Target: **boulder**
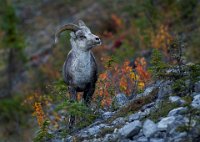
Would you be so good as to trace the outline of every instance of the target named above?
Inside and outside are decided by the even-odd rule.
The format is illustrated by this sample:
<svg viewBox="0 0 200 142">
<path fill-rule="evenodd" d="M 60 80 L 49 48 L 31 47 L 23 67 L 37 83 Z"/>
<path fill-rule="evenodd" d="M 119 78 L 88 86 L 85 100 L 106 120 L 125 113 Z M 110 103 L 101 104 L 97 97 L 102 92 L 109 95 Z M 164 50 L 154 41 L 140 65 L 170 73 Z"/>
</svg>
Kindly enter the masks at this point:
<svg viewBox="0 0 200 142">
<path fill-rule="evenodd" d="M 121 107 L 125 105 L 126 103 L 127 105 L 128 99 L 125 94 L 121 93 L 120 93 L 116 95 L 113 100 L 114 101 L 114 105 L 117 107 Z"/>
<path fill-rule="evenodd" d="M 117 141 L 118 137 L 118 135 L 114 133 L 112 134 L 106 134 L 104 138 L 103 137 L 103 142 L 113 142 Z"/>
<path fill-rule="evenodd" d="M 153 86 L 146 88 L 144 92 L 136 95 L 134 94 L 132 94 L 129 98 L 129 99 L 134 100 L 136 100 L 142 97 L 149 96 L 149 95 L 153 95 L 157 94 L 159 89 L 158 88 L 155 84 L 154 86 Z"/>
<path fill-rule="evenodd" d="M 186 108 L 188 107 L 178 107 L 180 108 L 176 108 L 172 110 L 168 113 L 168 116 L 174 116 L 184 114 L 186 113 L 188 109 Z"/>
<path fill-rule="evenodd" d="M 170 116 L 162 118 L 158 123 L 157 126 L 160 131 L 169 131 L 169 133 L 174 133 L 174 132 L 178 126 L 181 126 L 186 124 L 190 121 L 189 120 L 188 118 L 181 115 L 176 115 L 174 116 Z"/>
<path fill-rule="evenodd" d="M 193 101 L 192 101 L 191 105 L 193 108 L 200 109 L 200 94 L 198 95 L 197 95 L 193 97 Z"/>
<path fill-rule="evenodd" d="M 144 122 L 143 127 L 142 131 L 143 129 L 143 134 L 147 137 L 151 137 L 155 132 L 156 134 L 157 128 L 157 126 L 152 120 L 148 119 Z"/>
<path fill-rule="evenodd" d="M 179 105 L 182 105 L 186 103 L 184 100 L 183 100 L 178 96 L 170 96 L 169 99 L 170 102 L 175 103 Z"/>
<path fill-rule="evenodd" d="M 157 126 L 159 130 L 167 130 L 168 126 L 169 125 L 174 123 L 176 119 L 175 116 L 169 116 L 171 117 L 166 117 L 161 119 L 158 123 Z"/>
<path fill-rule="evenodd" d="M 154 86 L 146 88 L 143 94 L 143 96 L 147 96 L 152 93 L 152 91 L 156 88 Z"/>
<path fill-rule="evenodd" d="M 162 82 L 159 87 L 158 95 L 158 99 L 162 99 L 167 97 L 167 96 L 171 95 L 173 91 L 172 92 L 171 81 L 164 81 L 166 82 Z"/>
<path fill-rule="evenodd" d="M 104 112 L 102 115 L 103 120 L 104 119 L 107 119 L 113 116 L 114 114 L 114 112 Z"/>
<path fill-rule="evenodd" d="M 126 124 L 126 125 L 119 129 L 119 133 L 122 137 L 129 138 L 130 138 L 138 134 L 139 133 L 142 126 L 141 122 L 139 120 L 135 120 L 137 121 L 134 121 L 130 123 Z"/>
<path fill-rule="evenodd" d="M 151 138 L 149 142 L 165 142 L 165 140 L 161 138 Z"/>
<path fill-rule="evenodd" d="M 173 142 L 185 142 L 189 140 L 186 140 L 187 136 L 187 133 L 186 132 L 183 132 L 179 133 L 175 133 L 177 134 L 168 138 L 168 141 Z"/>
<path fill-rule="evenodd" d="M 110 124 L 115 125 L 120 125 L 125 124 L 125 121 L 123 117 L 120 117 L 116 119 Z"/>
<path fill-rule="evenodd" d="M 98 125 L 97 125 L 85 130 L 86 131 L 84 131 L 86 135 L 87 133 L 87 138 L 89 136 L 98 134 L 101 130 L 103 128 L 107 128 L 111 127 L 105 124 L 100 124 Z M 86 137 L 86 136 L 85 135 L 85 137 Z"/>
<path fill-rule="evenodd" d="M 138 120 L 144 118 L 145 116 L 144 112 L 139 111 L 135 113 L 130 115 L 128 118 L 128 121 L 131 122 L 135 120 Z"/>
<path fill-rule="evenodd" d="M 143 137 L 138 138 L 135 142 L 148 142 L 148 139 L 147 138 L 143 136 Z"/>
</svg>

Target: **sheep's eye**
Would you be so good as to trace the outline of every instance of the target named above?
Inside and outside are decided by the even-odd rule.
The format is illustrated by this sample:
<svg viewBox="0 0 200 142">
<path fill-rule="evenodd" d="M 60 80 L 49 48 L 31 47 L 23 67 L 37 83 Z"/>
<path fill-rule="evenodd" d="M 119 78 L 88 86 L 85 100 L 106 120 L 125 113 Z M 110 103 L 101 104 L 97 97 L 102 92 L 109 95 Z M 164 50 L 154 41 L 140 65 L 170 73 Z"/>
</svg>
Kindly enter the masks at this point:
<svg viewBox="0 0 200 142">
<path fill-rule="evenodd" d="M 87 37 L 86 36 L 82 35 L 78 36 L 82 39 Z"/>
</svg>

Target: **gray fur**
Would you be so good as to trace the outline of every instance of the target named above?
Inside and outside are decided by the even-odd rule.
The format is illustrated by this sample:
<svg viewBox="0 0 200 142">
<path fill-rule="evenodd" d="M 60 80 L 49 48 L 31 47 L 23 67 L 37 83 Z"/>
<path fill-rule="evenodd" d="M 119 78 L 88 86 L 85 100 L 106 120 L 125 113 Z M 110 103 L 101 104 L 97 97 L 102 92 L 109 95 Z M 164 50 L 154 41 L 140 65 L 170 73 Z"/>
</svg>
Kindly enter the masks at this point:
<svg viewBox="0 0 200 142">
<path fill-rule="evenodd" d="M 68 86 L 68 89 L 72 100 L 76 100 L 77 91 L 78 92 L 84 92 L 83 96 L 84 100 L 87 105 L 91 102 L 90 101 L 95 89 L 95 84 L 97 80 L 97 65 L 95 59 L 91 50 L 94 47 L 101 44 L 99 37 L 91 33 L 90 29 L 87 27 L 83 21 L 79 21 L 79 28 L 70 33 L 71 38 L 70 41 L 72 49 L 71 49 L 63 66 L 63 74 L 64 80 Z"/>
</svg>

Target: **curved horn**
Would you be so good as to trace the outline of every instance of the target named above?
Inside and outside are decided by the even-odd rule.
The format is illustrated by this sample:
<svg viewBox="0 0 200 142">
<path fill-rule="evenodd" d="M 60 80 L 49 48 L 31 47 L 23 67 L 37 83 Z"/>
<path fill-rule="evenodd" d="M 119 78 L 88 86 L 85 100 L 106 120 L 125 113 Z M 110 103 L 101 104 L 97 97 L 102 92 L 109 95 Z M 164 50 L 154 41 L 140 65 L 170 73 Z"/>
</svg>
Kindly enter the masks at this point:
<svg viewBox="0 0 200 142">
<path fill-rule="evenodd" d="M 80 29 L 77 25 L 73 24 L 67 24 L 63 26 L 58 29 L 55 34 L 55 43 L 57 43 L 58 39 L 58 38 L 60 34 L 61 33 L 66 30 L 69 30 L 75 32 Z"/>
</svg>

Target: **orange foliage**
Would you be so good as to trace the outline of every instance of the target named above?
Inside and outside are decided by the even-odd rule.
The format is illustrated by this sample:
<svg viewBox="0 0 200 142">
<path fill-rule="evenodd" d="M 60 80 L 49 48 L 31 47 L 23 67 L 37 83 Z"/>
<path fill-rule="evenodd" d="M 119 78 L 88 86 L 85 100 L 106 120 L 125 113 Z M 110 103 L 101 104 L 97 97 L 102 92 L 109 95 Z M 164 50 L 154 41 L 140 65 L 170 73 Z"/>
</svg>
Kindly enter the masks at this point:
<svg viewBox="0 0 200 142">
<path fill-rule="evenodd" d="M 155 36 L 153 34 L 152 37 L 153 37 L 152 40 L 152 47 L 157 48 L 161 48 L 166 54 L 167 52 L 167 50 L 168 46 L 173 38 L 172 37 L 170 34 L 167 26 L 161 25 L 157 32 Z"/>
<path fill-rule="evenodd" d="M 43 111 L 41 103 L 37 102 L 34 103 L 34 108 L 35 112 L 34 110 L 34 115 L 36 115 L 38 124 L 40 127 L 41 128 L 45 120 L 45 116 Z"/>
<path fill-rule="evenodd" d="M 46 95 L 42 95 L 42 92 L 40 91 L 36 91 L 31 94 L 32 95 L 27 96 L 23 103 L 29 105 L 34 106 L 34 103 L 36 102 L 40 102 L 43 104 L 41 105 L 46 105 L 46 106 L 50 104 L 51 101 L 52 103 L 52 99 L 48 96 Z"/>
<path fill-rule="evenodd" d="M 147 66 L 146 68 L 147 65 L 146 61 L 144 57 L 140 58 L 137 58 L 135 61 L 136 68 L 135 68 L 137 73 L 138 73 L 140 84 L 142 81 L 145 85 L 150 79 L 150 74 L 147 70 Z"/>
<path fill-rule="evenodd" d="M 122 28 L 120 27 L 124 26 L 122 24 L 122 19 L 121 21 L 120 17 L 116 16 L 118 15 L 113 14 L 112 13 L 111 18 L 114 24 L 114 26 Z"/>
<path fill-rule="evenodd" d="M 138 58 L 135 62 L 137 66 L 135 70 L 130 66 L 130 62 L 126 61 L 121 65 L 116 64 L 114 60 L 110 57 L 107 57 L 102 59 L 104 63 L 106 71 L 100 74 L 97 82 L 97 86 L 94 97 L 94 100 L 99 100 L 101 105 L 104 106 L 110 106 L 112 103 L 112 97 L 116 94 L 120 92 L 124 92 L 127 95 L 129 95 L 135 91 L 143 89 L 146 83 L 148 83 L 150 76 L 146 69 L 146 62 L 144 58 Z"/>
</svg>

